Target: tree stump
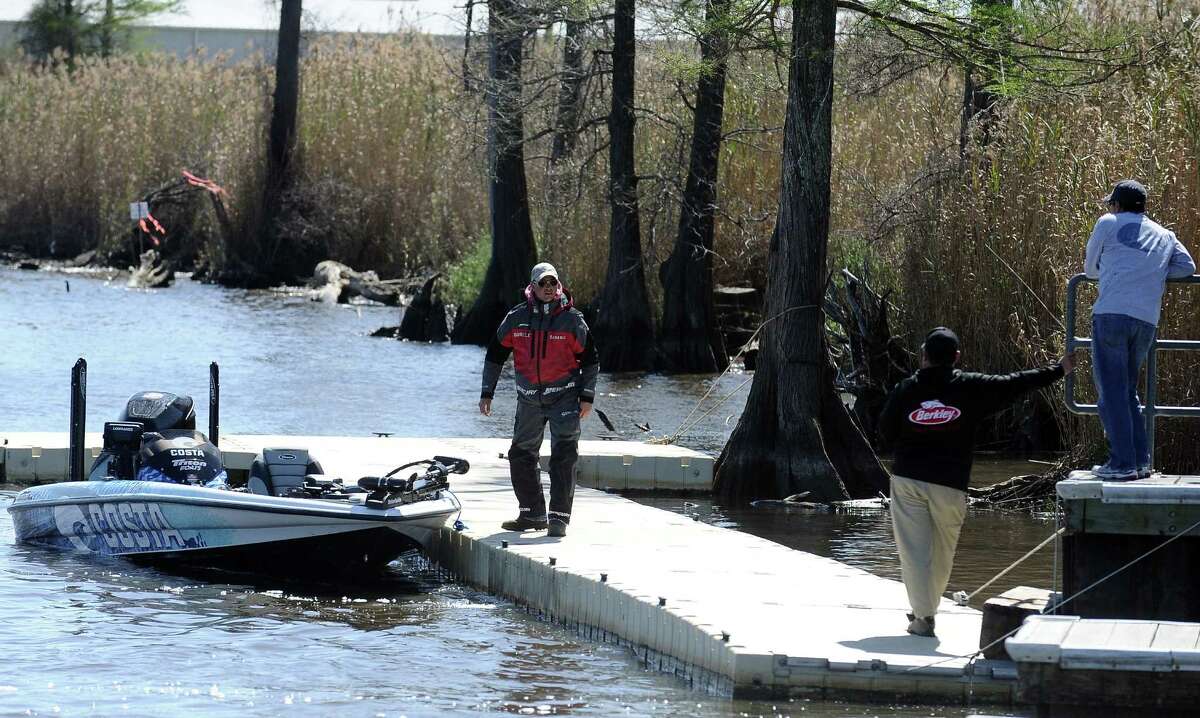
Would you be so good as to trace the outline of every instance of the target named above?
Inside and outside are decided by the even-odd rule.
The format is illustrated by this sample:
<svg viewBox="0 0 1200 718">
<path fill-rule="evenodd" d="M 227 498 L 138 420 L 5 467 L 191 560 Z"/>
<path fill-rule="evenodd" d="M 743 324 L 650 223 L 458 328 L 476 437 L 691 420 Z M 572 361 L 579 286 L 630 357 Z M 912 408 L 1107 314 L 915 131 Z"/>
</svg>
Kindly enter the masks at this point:
<svg viewBox="0 0 1200 718">
<path fill-rule="evenodd" d="M 437 273 L 429 278 L 405 310 L 399 330 L 399 338 L 415 341 L 442 342 L 449 340 L 446 308 L 440 297 L 440 293 L 436 291 L 437 280 L 443 275 Z"/>
</svg>

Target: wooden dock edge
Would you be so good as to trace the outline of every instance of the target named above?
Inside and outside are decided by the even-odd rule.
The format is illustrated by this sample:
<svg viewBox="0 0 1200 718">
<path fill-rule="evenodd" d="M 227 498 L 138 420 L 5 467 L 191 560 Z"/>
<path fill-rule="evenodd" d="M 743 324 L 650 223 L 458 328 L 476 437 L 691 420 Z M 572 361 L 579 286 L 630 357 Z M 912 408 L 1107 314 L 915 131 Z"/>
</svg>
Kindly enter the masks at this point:
<svg viewBox="0 0 1200 718">
<path fill-rule="evenodd" d="M 890 671 L 883 661 L 873 661 L 871 666 L 840 666 L 823 659 L 798 658 L 751 651 L 729 640 L 721 631 L 669 606 L 660 606 L 657 597 L 638 595 L 618 582 L 572 572 L 571 566 L 521 554 L 520 544 L 503 547 L 499 536 L 474 536 L 469 528 L 459 531 L 446 526 L 432 538 L 427 555 L 455 579 L 488 593 L 511 600 L 544 620 L 563 626 L 586 638 L 627 647 L 647 666 L 675 675 L 697 689 L 716 695 L 744 698 L 804 697 L 817 699 L 930 704 L 1013 704 L 1016 699 L 1016 676 L 1009 663 L 994 677 L 992 663 L 984 659 L 974 663 L 975 672 L 964 675 L 961 670 Z"/>
</svg>

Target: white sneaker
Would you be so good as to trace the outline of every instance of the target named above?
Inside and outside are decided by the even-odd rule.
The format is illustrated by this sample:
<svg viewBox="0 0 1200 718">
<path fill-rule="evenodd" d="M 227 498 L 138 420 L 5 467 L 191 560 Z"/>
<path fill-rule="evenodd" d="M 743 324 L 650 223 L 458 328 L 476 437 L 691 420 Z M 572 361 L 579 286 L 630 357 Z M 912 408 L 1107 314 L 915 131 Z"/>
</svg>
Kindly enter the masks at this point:
<svg viewBox="0 0 1200 718">
<path fill-rule="evenodd" d="M 1092 472 L 1094 476 L 1106 481 L 1121 481 L 1134 480 L 1139 478 L 1139 473 L 1136 469 L 1120 470 L 1113 468 L 1107 464 L 1102 465 L 1096 465 L 1092 467 Z"/>
<path fill-rule="evenodd" d="M 937 637 L 934 631 L 935 621 L 934 617 L 926 617 L 922 618 L 912 618 L 907 629 L 908 633 L 916 636 L 927 637 Z"/>
<path fill-rule="evenodd" d="M 1137 469 L 1137 474 L 1139 479 L 1149 478 L 1155 473 L 1150 465 L 1140 465 Z"/>
</svg>

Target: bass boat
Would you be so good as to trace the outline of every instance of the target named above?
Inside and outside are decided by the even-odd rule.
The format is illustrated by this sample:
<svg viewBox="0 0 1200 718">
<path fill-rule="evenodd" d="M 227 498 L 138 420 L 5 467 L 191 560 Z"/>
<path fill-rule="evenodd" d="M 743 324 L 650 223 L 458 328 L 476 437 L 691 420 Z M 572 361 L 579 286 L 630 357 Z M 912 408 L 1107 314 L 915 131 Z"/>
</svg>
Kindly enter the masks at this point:
<svg viewBox="0 0 1200 718">
<path fill-rule="evenodd" d="M 466 460 L 441 456 L 406 463 L 384 475 L 362 477 L 351 484 L 324 474 L 321 466 L 304 448 L 266 448 L 256 457 L 244 483 L 230 481 L 217 446 L 218 373 L 215 362 L 210 368 L 209 437 L 195 430 L 193 399 L 164 392 L 142 392 L 131 397 L 118 421 L 105 423 L 102 449 L 85 477 L 82 471 L 85 364 L 81 358 L 73 373 L 70 481 L 27 488 L 19 492 L 9 507 L 18 542 L 162 564 L 176 563 L 287 575 L 358 574 L 377 571 L 407 550 L 427 547 L 433 535 L 456 517 L 461 508 L 448 483 L 449 474 L 468 472 Z"/>
</svg>

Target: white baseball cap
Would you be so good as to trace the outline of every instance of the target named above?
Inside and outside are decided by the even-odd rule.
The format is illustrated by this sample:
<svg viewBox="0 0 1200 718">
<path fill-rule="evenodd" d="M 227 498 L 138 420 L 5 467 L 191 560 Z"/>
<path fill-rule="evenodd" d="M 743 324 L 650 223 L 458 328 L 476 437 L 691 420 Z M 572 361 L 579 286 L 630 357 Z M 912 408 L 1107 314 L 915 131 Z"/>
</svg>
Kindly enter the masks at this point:
<svg viewBox="0 0 1200 718">
<path fill-rule="evenodd" d="M 545 276 L 553 276 L 556 280 L 560 280 L 557 270 L 549 263 L 543 262 L 535 265 L 532 269 L 530 279 L 531 283 L 537 285 Z"/>
</svg>

